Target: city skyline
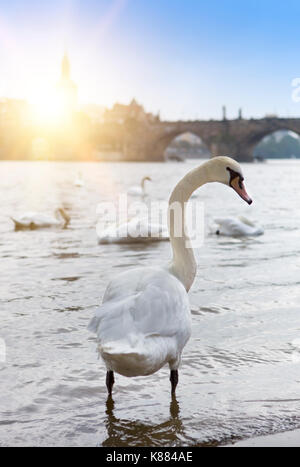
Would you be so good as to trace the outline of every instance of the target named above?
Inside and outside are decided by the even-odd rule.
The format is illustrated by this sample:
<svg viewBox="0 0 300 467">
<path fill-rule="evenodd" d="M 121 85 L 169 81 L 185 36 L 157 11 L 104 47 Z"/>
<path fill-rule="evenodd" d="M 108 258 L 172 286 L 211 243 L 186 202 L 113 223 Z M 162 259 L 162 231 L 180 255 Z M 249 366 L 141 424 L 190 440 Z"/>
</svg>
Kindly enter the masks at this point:
<svg viewBox="0 0 300 467">
<path fill-rule="evenodd" d="M 218 119 L 222 117 L 221 105 L 226 105 L 228 119 L 236 118 L 240 107 L 245 117 L 262 117 L 269 113 L 287 117 L 300 115 L 300 103 L 292 100 L 292 80 L 300 76 L 300 69 L 297 58 L 300 42 L 297 19 L 300 13 L 300 6 L 295 0 L 289 0 L 283 5 L 275 4 L 268 0 L 258 1 L 252 0 L 242 4 L 236 0 L 217 2 L 167 0 L 148 2 L 143 0 L 55 1 L 49 5 L 39 4 L 33 0 L 23 1 L 2 2 L 0 17 L 0 97 L 15 98 L 41 102 L 51 86 L 57 83 L 59 62 L 66 49 L 72 63 L 72 76 L 78 87 L 78 101 L 82 105 L 91 103 L 111 108 L 115 102 L 128 104 L 134 96 L 148 112 L 161 115 L 163 120 L 194 119 Z"/>
</svg>

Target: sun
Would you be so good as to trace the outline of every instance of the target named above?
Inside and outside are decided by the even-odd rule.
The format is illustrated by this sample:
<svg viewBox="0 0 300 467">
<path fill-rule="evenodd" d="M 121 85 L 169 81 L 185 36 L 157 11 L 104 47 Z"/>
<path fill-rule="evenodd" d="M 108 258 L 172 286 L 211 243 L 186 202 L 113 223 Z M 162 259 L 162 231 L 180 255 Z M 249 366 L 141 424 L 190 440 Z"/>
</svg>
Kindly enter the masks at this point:
<svg viewBox="0 0 300 467">
<path fill-rule="evenodd" d="M 63 123 L 68 123 L 72 115 L 77 110 L 77 85 L 71 80 L 71 71 L 70 62 L 67 54 L 65 51 L 61 64 L 61 72 L 59 80 L 55 86 L 53 81 L 51 85 L 50 75 L 45 77 L 35 86 L 31 82 L 30 97 L 29 99 L 31 111 L 31 118 L 34 124 L 47 126 L 59 125 Z"/>
<path fill-rule="evenodd" d="M 53 91 L 46 94 L 43 92 L 37 92 L 30 98 L 30 110 L 31 118 L 34 124 L 39 125 L 58 125 L 62 123 L 66 120 L 66 110 L 63 99 L 61 97 L 58 92 Z"/>
</svg>

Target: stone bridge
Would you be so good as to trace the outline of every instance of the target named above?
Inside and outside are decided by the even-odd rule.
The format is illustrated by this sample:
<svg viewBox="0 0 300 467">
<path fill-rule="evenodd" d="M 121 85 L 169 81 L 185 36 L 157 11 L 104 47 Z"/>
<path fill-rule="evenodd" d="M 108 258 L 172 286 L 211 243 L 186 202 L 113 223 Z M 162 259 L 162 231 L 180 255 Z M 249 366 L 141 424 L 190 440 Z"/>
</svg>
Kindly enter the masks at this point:
<svg viewBox="0 0 300 467">
<path fill-rule="evenodd" d="M 277 118 L 252 119 L 243 119 L 229 120 L 225 119 L 220 121 L 213 120 L 207 121 L 180 121 L 174 122 L 158 121 L 154 123 L 140 124 L 128 129 L 125 143 L 123 146 L 123 152 L 126 160 L 145 160 L 160 161 L 164 160 L 164 154 L 165 150 L 173 139 L 179 135 L 188 132 L 192 133 L 200 137 L 202 141 L 211 152 L 212 157 L 219 155 L 229 155 L 240 161 L 245 161 L 249 162 L 253 161 L 253 149 L 265 136 L 279 130 L 290 130 L 300 135 L 300 119 L 292 118 Z"/>
</svg>

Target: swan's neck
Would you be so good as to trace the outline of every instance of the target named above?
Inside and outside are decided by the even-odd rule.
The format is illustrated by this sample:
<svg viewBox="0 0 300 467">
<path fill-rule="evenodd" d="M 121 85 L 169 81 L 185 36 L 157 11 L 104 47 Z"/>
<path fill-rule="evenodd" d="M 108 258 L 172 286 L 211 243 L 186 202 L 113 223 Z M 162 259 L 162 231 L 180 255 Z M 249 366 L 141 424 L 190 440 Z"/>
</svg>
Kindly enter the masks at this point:
<svg viewBox="0 0 300 467">
<path fill-rule="evenodd" d="M 180 280 L 188 291 L 192 285 L 196 274 L 197 267 L 194 254 L 189 237 L 186 232 L 185 219 L 185 210 L 187 202 L 194 191 L 205 183 L 215 181 L 211 175 L 211 164 L 209 160 L 208 162 L 191 171 L 177 184 L 172 193 L 169 201 L 168 216 L 170 239 L 173 252 L 173 258 L 169 270 L 173 274 Z"/>
<path fill-rule="evenodd" d="M 144 177 L 141 182 L 141 188 L 143 193 L 145 193 L 145 184 L 146 180 Z"/>
<path fill-rule="evenodd" d="M 59 210 L 55 211 L 55 216 L 58 221 L 63 223 L 63 224 L 65 228 L 68 224 L 70 220 L 70 217 L 62 210 L 57 209 Z"/>
</svg>

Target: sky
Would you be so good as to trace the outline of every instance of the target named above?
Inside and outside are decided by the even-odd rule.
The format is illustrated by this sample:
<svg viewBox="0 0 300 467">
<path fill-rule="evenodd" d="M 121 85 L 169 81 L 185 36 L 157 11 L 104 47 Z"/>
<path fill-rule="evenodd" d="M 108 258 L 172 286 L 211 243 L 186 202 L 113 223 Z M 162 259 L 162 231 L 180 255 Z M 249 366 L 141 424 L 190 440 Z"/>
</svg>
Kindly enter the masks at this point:
<svg viewBox="0 0 300 467">
<path fill-rule="evenodd" d="M 33 0 L 0 0 L 0 97 L 23 98 L 28 100 L 41 99 L 59 79 L 61 58 L 66 49 L 70 57 L 72 78 L 78 86 L 79 100 L 81 104 L 93 103 L 111 108 L 115 102 L 128 103 L 134 97 L 149 111 L 160 114 L 163 120 L 192 119 L 220 119 L 222 114 L 222 106 L 226 105 L 228 118 L 236 118 L 241 106 L 244 117 L 262 117 L 267 114 L 277 114 L 284 117 L 300 116 L 300 103 L 292 100 L 292 80 L 300 76 L 300 35 L 299 30 L 300 2 L 292 0 L 281 1 L 275 0 L 62 0 L 43 1 Z"/>
</svg>

